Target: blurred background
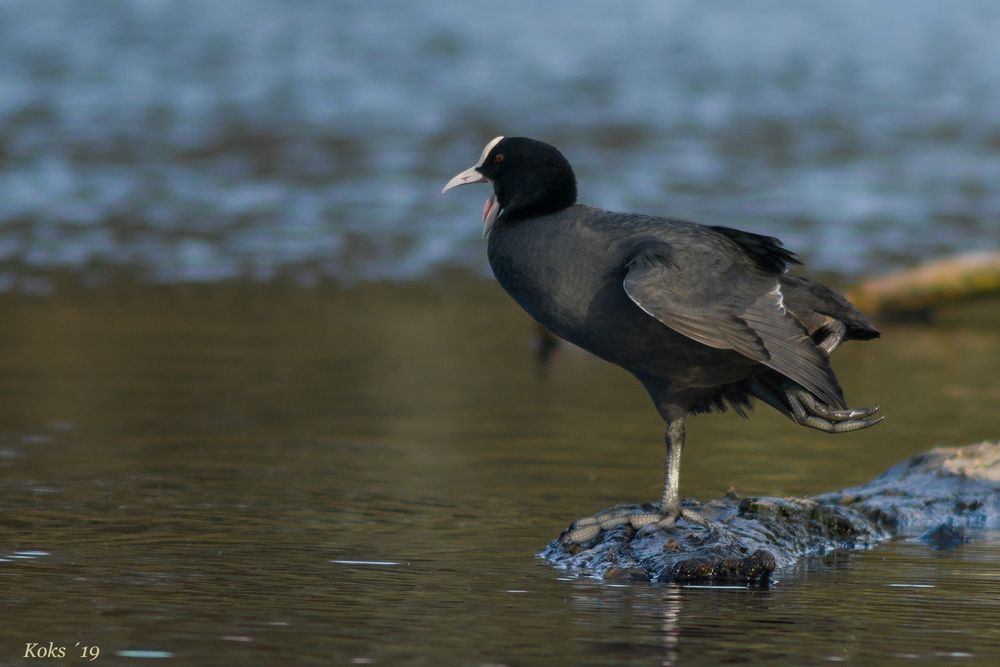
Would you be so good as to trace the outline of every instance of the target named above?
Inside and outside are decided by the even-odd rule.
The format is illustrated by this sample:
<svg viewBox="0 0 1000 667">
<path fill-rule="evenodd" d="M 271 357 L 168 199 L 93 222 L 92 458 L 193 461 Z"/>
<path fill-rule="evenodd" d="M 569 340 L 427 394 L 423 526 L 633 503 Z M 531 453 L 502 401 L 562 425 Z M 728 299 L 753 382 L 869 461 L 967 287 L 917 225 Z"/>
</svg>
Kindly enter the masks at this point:
<svg viewBox="0 0 1000 667">
<path fill-rule="evenodd" d="M 124 279 L 151 282 L 290 279 L 296 283 L 419 278 L 448 265 L 484 271 L 473 195 L 437 197 L 441 182 L 476 159 L 482 146 L 496 134 L 537 136 L 562 148 L 578 171 L 582 200 L 598 205 L 766 229 L 806 255 L 812 267 L 853 273 L 881 271 L 946 252 L 998 244 L 1000 150 L 999 11 L 993 2 L 967 2 L 956 12 L 936 2 L 743 3 L 641 2 L 622 12 L 594 2 L 570 10 L 562 3 L 506 2 L 489 8 L 472 3 L 223 0 L 47 1 L 38 5 L 0 2 L 0 288 L 50 292 L 57 274 L 94 287 Z"/>
<path fill-rule="evenodd" d="M 840 288 L 937 258 L 1000 247 L 1000 6 L 992 1 L 786 2 L 432 2 L 280 0 L 0 0 L 0 579 L 4 586 L 0 664 L 18 664 L 26 642 L 98 645 L 103 663 L 169 658 L 180 664 L 672 664 L 960 661 L 996 665 L 999 539 L 992 533 L 949 553 L 902 541 L 869 553 L 831 556 L 761 592 L 608 584 L 554 570 L 533 555 L 571 520 L 619 502 L 650 500 L 660 491 L 662 425 L 640 387 L 621 371 L 565 346 L 543 371 L 532 355 L 533 325 L 491 280 L 479 231 L 485 187 L 438 193 L 496 134 L 532 136 L 558 146 L 575 166 L 584 204 L 732 226 L 780 237 L 818 275 Z M 809 494 L 863 482 L 902 458 L 939 445 L 960 445 L 1000 437 L 1000 307 L 993 297 L 936 309 L 930 322 L 881 322 L 885 337 L 839 350 L 834 363 L 852 405 L 882 404 L 887 421 L 875 429 L 835 437 L 796 427 L 764 407 L 748 422 L 729 415 L 691 419 L 681 493 L 707 500 L 734 486 L 746 494 Z"/>
</svg>

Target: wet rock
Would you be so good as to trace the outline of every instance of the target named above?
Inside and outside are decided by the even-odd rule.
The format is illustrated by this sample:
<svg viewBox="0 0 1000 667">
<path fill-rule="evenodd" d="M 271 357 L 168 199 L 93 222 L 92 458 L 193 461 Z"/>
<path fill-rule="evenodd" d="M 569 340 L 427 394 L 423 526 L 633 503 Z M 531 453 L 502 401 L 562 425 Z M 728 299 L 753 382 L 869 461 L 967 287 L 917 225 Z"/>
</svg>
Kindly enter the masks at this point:
<svg viewBox="0 0 1000 667">
<path fill-rule="evenodd" d="M 965 529 L 1000 528 L 1000 443 L 984 443 L 960 448 L 939 448 L 903 461 L 865 485 L 807 498 L 738 497 L 736 493 L 702 504 L 686 499 L 683 505 L 712 522 L 708 528 L 680 519 L 673 529 L 635 532 L 625 526 L 603 532 L 591 548 L 568 550 L 557 538 L 539 556 L 558 566 L 616 579 L 766 585 L 775 569 L 789 568 L 805 557 L 821 555 L 831 551 L 869 548 L 895 535 L 927 537 L 928 544 L 953 546 L 966 541 Z"/>
<path fill-rule="evenodd" d="M 846 505 L 895 534 L 913 536 L 944 523 L 957 528 L 1000 528 L 1000 443 L 982 443 L 960 448 L 939 448 L 903 461 L 864 485 L 816 496 L 818 503 Z"/>
</svg>

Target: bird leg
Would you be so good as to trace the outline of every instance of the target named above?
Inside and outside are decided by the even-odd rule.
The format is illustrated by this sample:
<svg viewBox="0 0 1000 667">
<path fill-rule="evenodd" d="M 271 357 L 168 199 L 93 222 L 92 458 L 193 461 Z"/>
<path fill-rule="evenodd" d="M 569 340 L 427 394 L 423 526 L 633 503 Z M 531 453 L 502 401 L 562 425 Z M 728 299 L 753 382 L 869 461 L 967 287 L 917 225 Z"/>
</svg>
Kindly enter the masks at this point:
<svg viewBox="0 0 1000 667">
<path fill-rule="evenodd" d="M 796 423 L 830 433 L 837 433 L 853 431 L 871 427 L 882 421 L 885 416 L 873 417 L 879 406 L 861 408 L 833 409 L 818 400 L 804 389 L 796 387 L 786 389 L 785 399 L 791 412 L 791 417 Z"/>
<path fill-rule="evenodd" d="M 568 547 L 588 548 L 594 544 L 602 532 L 618 526 L 627 525 L 636 530 L 643 529 L 643 533 L 658 528 L 671 529 L 680 517 L 692 523 L 705 527 L 711 527 L 710 523 L 695 512 L 682 508 L 679 495 L 679 473 L 685 434 L 683 419 L 676 419 L 668 422 L 665 439 L 664 485 L 660 502 L 637 505 L 622 505 L 573 522 L 560 536 L 560 541 Z"/>
<path fill-rule="evenodd" d="M 664 481 L 660 505 L 665 515 L 664 519 L 671 519 L 671 523 L 675 522 L 681 511 L 681 507 L 679 495 L 679 473 L 685 438 L 685 427 L 682 419 L 668 420 L 665 436 Z"/>
<path fill-rule="evenodd" d="M 536 359 L 540 368 L 544 371 L 548 367 L 554 354 L 558 351 L 559 343 L 559 339 L 543 327 L 537 324 L 535 331 L 533 342 L 533 346 Z"/>
<path fill-rule="evenodd" d="M 771 374 L 764 374 L 753 379 L 750 386 L 754 395 L 796 423 L 830 433 L 848 432 L 873 426 L 885 418 L 872 416 L 879 410 L 879 406 L 859 408 L 835 409 L 821 402 L 807 391 L 788 379 Z"/>
<path fill-rule="evenodd" d="M 880 406 L 860 408 L 834 409 L 820 401 L 807 391 L 785 378 L 776 379 L 766 376 L 761 376 L 751 381 L 752 390 L 755 395 L 798 424 L 831 433 L 847 432 L 870 427 L 880 422 L 884 417 L 873 418 Z M 814 333 L 825 332 L 825 337 L 816 344 L 828 357 L 843 341 L 848 329 L 843 322 L 828 316 L 826 323 Z"/>
<path fill-rule="evenodd" d="M 627 524 L 636 530 L 650 524 L 660 521 L 664 516 L 659 505 L 652 503 L 647 503 L 642 505 L 620 505 L 615 507 L 575 521 L 561 534 L 560 541 L 566 546 L 575 545 L 585 549 L 592 546 L 603 531 Z"/>
</svg>

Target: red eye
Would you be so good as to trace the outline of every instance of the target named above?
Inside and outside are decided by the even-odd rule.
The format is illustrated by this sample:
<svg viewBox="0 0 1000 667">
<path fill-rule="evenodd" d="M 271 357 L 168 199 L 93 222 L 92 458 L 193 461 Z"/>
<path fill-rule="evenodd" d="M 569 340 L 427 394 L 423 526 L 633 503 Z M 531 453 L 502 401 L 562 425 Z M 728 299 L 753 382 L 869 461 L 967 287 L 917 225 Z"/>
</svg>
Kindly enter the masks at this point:
<svg viewBox="0 0 1000 667">
<path fill-rule="evenodd" d="M 502 163 L 504 160 L 504 156 L 501 152 L 501 154 L 497 154 L 495 157 L 495 162 L 498 163 Z"/>
</svg>

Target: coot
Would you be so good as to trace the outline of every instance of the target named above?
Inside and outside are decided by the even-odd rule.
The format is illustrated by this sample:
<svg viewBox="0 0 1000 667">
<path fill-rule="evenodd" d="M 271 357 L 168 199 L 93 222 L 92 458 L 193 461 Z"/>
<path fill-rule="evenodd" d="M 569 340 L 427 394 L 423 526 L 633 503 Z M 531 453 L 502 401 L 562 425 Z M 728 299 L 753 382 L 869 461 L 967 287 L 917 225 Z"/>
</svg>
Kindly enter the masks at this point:
<svg viewBox="0 0 1000 667">
<path fill-rule="evenodd" d="M 587 546 L 605 529 L 627 523 L 636 528 L 672 527 L 679 518 L 703 524 L 701 517 L 682 508 L 678 491 L 685 415 L 732 408 L 744 417 L 756 397 L 799 424 L 834 433 L 867 428 L 882 420 L 873 416 L 879 407 L 849 409 L 827 357 L 845 340 L 878 338 L 880 332 L 843 297 L 822 284 L 786 272 L 799 261 L 778 239 L 735 229 L 638 214 L 613 212 L 577 204 L 576 178 L 569 163 L 559 151 L 546 143 L 522 137 L 497 137 L 486 145 L 477 163 L 448 181 L 443 192 L 464 184 L 488 182 L 494 189 L 483 210 L 483 234 L 488 240 L 488 259 L 498 282 L 537 322 L 550 332 L 632 373 L 643 385 L 666 424 L 664 485 L 660 503 L 621 506 L 575 522 L 563 534 L 563 543 Z"/>
</svg>

